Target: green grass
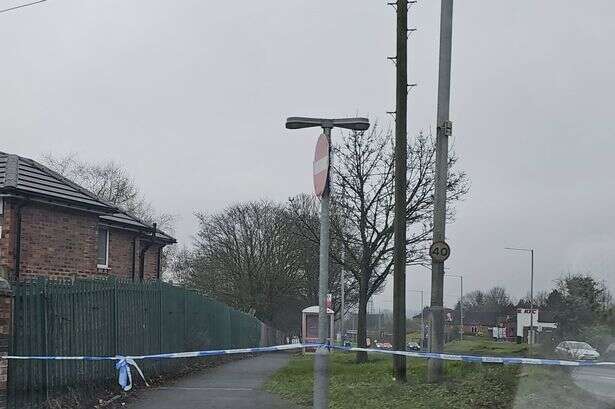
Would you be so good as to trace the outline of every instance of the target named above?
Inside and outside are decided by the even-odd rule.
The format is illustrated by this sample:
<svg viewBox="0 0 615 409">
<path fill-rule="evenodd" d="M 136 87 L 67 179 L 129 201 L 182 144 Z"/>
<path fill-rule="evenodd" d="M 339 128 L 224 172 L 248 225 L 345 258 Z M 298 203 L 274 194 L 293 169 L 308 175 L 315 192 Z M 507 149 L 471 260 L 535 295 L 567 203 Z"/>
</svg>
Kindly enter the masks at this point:
<svg viewBox="0 0 615 409">
<path fill-rule="evenodd" d="M 528 352 L 527 344 L 518 344 L 506 342 L 495 342 L 487 338 L 475 337 L 467 337 L 462 341 L 455 341 L 448 343 L 445 347 L 445 352 L 449 353 L 458 354 L 493 356 L 527 356 Z"/>
<path fill-rule="evenodd" d="M 536 367 L 526 368 L 488 364 L 463 363 L 450 361 L 445 363 L 445 382 L 435 385 L 426 383 L 426 361 L 421 359 L 408 359 L 408 383 L 400 384 L 393 380 L 391 357 L 378 354 L 370 354 L 368 363 L 355 364 L 355 354 L 336 352 L 331 355 L 330 409 L 369 408 L 387 409 L 420 408 L 438 409 L 443 408 L 469 409 L 478 408 L 509 409 L 538 408 L 542 409 L 589 408 L 599 407 L 594 399 L 571 382 L 567 372 L 558 368 Z M 265 385 L 266 389 L 300 405 L 311 406 L 313 379 L 313 355 L 295 355 L 289 365 L 274 375 Z M 497 343 L 482 339 L 469 339 L 448 344 L 447 352 L 475 354 L 521 355 L 526 352 L 522 345 Z"/>
</svg>

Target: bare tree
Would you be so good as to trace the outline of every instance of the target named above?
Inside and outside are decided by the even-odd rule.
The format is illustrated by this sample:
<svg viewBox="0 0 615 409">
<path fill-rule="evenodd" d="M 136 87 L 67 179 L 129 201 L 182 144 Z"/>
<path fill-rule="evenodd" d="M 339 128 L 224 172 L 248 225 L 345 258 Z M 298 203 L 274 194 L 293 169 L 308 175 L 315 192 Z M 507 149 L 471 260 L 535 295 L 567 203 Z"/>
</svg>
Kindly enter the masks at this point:
<svg viewBox="0 0 615 409">
<path fill-rule="evenodd" d="M 366 324 L 368 299 L 381 289 L 393 267 L 394 160 L 393 155 L 393 139 L 390 131 L 374 126 L 370 132 L 345 134 L 341 145 L 334 148 L 334 162 L 332 170 L 332 214 L 336 215 L 332 221 L 332 242 L 343 248 L 346 257 L 342 260 L 341 251 L 331 253 L 333 262 L 343 265 L 346 270 L 352 273 L 359 287 L 359 306 L 357 340 L 360 347 L 366 347 L 367 328 Z M 407 265 L 418 264 L 425 262 L 427 244 L 431 240 L 435 165 L 435 143 L 431 137 L 421 134 L 409 142 L 408 153 L 408 195 L 406 203 L 407 241 Z M 468 182 L 465 173 L 454 170 L 457 159 L 453 151 L 450 156 L 447 195 L 450 210 L 453 203 L 463 198 L 468 191 Z M 318 230 L 307 223 L 296 213 L 295 218 L 302 222 L 308 238 L 315 242 L 319 240 Z M 362 362 L 368 358 L 365 353 L 357 353 L 357 361 Z M 453 212 L 449 211 L 448 219 L 453 220 Z"/>
<path fill-rule="evenodd" d="M 160 229 L 172 233 L 175 220 L 173 215 L 165 213 L 157 214 L 150 202 L 145 199 L 136 183 L 124 167 L 115 162 L 95 163 L 90 163 L 81 159 L 75 154 L 68 154 L 64 156 L 58 156 L 48 153 L 43 156 L 43 161 L 47 167 L 67 178 L 84 187 L 111 204 L 120 208 L 147 223 L 156 222 Z"/>
<path fill-rule="evenodd" d="M 318 246 L 301 235 L 295 219 L 289 214 L 301 214 L 305 222 L 311 225 L 318 225 L 318 215 L 313 198 L 305 196 L 296 198 L 292 206 L 266 201 L 260 201 L 237 204 L 215 214 L 198 213 L 199 227 L 192 250 L 184 249 L 178 252 L 174 268 L 180 281 L 234 307 L 247 312 L 252 310 L 259 319 L 272 323 L 278 328 L 290 332 L 299 332 L 300 312 L 304 308 L 318 303 Z M 331 270 L 329 286 L 332 290 L 334 311 L 340 313 L 340 278 L 341 266 L 335 264 Z M 352 282 L 347 282 L 346 300 L 351 306 L 356 297 L 356 285 L 353 292 Z"/>
<path fill-rule="evenodd" d="M 311 238 L 311 232 L 319 232 L 320 227 L 318 199 L 312 195 L 302 194 L 289 199 L 287 207 L 287 213 L 292 224 L 291 234 L 294 235 L 300 254 L 299 264 L 300 270 L 304 276 L 303 281 L 305 285 L 305 299 L 312 305 L 318 305 L 319 285 L 319 243 Z M 343 266 L 335 261 L 332 255 L 336 253 L 341 260 L 341 254 L 343 250 L 340 242 L 333 242 L 330 247 L 330 257 L 332 261 L 329 271 L 329 288 L 332 295 L 332 307 L 337 317 L 341 317 L 341 282 Z M 358 288 L 357 283 L 352 274 L 344 274 L 345 296 L 345 312 L 356 306 L 358 299 Z M 333 208 L 332 217 L 340 222 Z"/>
</svg>

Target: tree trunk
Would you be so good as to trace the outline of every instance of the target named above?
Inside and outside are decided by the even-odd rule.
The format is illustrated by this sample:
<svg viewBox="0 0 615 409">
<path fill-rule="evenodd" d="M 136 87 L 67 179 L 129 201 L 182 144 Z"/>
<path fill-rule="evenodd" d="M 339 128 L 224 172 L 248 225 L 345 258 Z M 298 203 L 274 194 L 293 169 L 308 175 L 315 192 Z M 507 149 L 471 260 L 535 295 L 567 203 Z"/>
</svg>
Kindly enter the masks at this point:
<svg viewBox="0 0 615 409">
<path fill-rule="evenodd" d="M 359 348 L 366 348 L 367 346 L 366 340 L 367 336 L 367 303 L 368 299 L 367 295 L 368 287 L 367 285 L 368 275 L 366 267 L 362 267 L 359 294 L 358 324 L 357 327 L 357 344 Z M 356 359 L 357 363 L 362 363 L 367 362 L 367 352 L 357 352 Z"/>
</svg>

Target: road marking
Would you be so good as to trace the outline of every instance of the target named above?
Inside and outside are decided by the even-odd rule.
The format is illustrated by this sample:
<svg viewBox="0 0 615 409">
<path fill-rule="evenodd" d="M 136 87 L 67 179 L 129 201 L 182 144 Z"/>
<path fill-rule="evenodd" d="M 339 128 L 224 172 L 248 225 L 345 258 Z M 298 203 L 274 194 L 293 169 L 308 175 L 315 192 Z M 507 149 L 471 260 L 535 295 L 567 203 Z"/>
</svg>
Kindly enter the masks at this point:
<svg viewBox="0 0 615 409">
<path fill-rule="evenodd" d="M 255 389 L 251 388 L 237 388 L 215 387 L 160 387 L 156 389 L 165 390 L 211 390 L 234 391 L 252 391 Z"/>
<path fill-rule="evenodd" d="M 582 377 L 595 379 L 596 378 L 606 379 L 611 380 L 615 380 L 615 377 L 603 376 L 590 374 L 586 374 L 580 373 L 582 374 L 576 374 L 577 376 Z"/>
</svg>

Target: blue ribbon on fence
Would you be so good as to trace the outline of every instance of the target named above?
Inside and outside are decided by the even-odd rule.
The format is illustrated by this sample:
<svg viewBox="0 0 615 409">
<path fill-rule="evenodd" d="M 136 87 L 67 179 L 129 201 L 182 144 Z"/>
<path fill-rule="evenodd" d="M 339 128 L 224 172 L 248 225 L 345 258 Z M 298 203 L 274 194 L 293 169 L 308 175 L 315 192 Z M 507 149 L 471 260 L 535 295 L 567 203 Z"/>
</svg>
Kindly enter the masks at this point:
<svg viewBox="0 0 615 409">
<path fill-rule="evenodd" d="M 121 357 L 117 362 L 115 366 L 118 371 L 118 382 L 124 391 L 129 391 L 132 387 L 132 378 L 130 366 L 131 365 L 136 369 L 147 386 L 149 386 L 145 378 L 143 373 L 137 364 L 132 358 L 126 357 Z"/>
<path fill-rule="evenodd" d="M 129 391 L 133 385 L 132 379 L 131 366 L 135 368 L 147 386 L 149 386 L 143 373 L 135 360 L 156 359 L 168 359 L 198 357 L 215 356 L 234 354 L 257 353 L 281 351 L 286 351 L 307 348 L 320 348 L 321 344 L 287 344 L 278 346 L 235 349 L 194 351 L 188 352 L 155 354 L 136 356 L 10 356 L 0 356 L 0 359 L 23 360 L 72 360 L 95 361 L 116 361 L 115 366 L 118 371 L 118 382 L 124 391 Z"/>
<path fill-rule="evenodd" d="M 328 343 L 324 344 L 291 344 L 263 347 L 236 349 L 209 350 L 173 353 L 169 353 L 135 356 L 4 356 L 0 358 L 16 360 L 74 360 L 97 361 L 107 360 L 116 361 L 115 367 L 118 371 L 118 382 L 124 391 L 128 391 L 133 387 L 132 379 L 131 366 L 135 368 L 147 386 L 149 386 L 143 373 L 137 364 L 135 360 L 156 359 L 170 359 L 226 355 L 233 354 L 258 353 L 295 350 L 300 349 L 313 349 L 321 348 L 329 350 L 334 349 L 349 352 L 365 352 L 407 356 L 416 358 L 446 360 L 479 363 L 512 364 L 566 366 L 600 366 L 615 367 L 615 362 L 575 361 L 536 358 L 502 357 L 466 355 L 421 352 L 399 351 L 377 349 L 335 346 Z"/>
</svg>

